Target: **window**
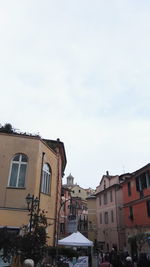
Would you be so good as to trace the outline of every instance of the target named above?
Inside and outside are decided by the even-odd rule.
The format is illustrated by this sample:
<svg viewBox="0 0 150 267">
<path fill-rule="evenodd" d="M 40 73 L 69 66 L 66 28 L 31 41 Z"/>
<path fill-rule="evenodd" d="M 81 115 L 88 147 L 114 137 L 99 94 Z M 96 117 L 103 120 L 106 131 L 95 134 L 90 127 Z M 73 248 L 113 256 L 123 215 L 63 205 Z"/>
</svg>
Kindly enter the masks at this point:
<svg viewBox="0 0 150 267">
<path fill-rule="evenodd" d="M 147 214 L 149 218 L 150 216 L 150 200 L 148 200 L 147 203 Z"/>
<path fill-rule="evenodd" d="M 102 213 L 100 213 L 100 224 L 102 224 Z"/>
<path fill-rule="evenodd" d="M 105 212 L 104 214 L 104 218 L 105 224 L 108 224 L 108 212 Z"/>
<path fill-rule="evenodd" d="M 19 188 L 23 188 L 25 185 L 25 180 L 27 165 L 27 156 L 23 154 L 16 154 L 13 158 L 11 164 L 11 166 L 9 180 L 8 186 L 13 187 Z"/>
<path fill-rule="evenodd" d="M 131 196 L 131 183 L 129 182 L 127 183 L 128 189 L 128 196 Z"/>
<path fill-rule="evenodd" d="M 60 233 L 65 233 L 65 223 L 60 223 Z"/>
<path fill-rule="evenodd" d="M 114 222 L 114 217 L 113 210 L 111 210 L 111 222 Z"/>
<path fill-rule="evenodd" d="M 45 165 L 44 163 L 42 175 L 42 179 L 41 192 L 45 194 L 49 194 L 50 192 L 50 186 L 51 172 L 49 164 L 46 163 Z"/>
<path fill-rule="evenodd" d="M 110 202 L 114 201 L 113 200 L 112 190 L 111 192 L 110 190 Z"/>
<path fill-rule="evenodd" d="M 150 171 L 146 171 L 148 172 L 145 172 L 135 178 L 136 182 L 136 189 L 137 191 L 141 191 L 146 188 L 150 187 Z"/>
<path fill-rule="evenodd" d="M 146 175 L 147 183 L 148 187 L 150 187 L 150 171 L 147 171 Z"/>
<path fill-rule="evenodd" d="M 133 207 L 131 205 L 129 208 L 129 219 L 133 220 L 134 219 L 133 214 Z"/>
<path fill-rule="evenodd" d="M 79 190 L 79 194 L 81 191 L 82 190 Z"/>
<path fill-rule="evenodd" d="M 108 192 L 104 193 L 104 204 L 107 204 L 107 193 Z"/>
<path fill-rule="evenodd" d="M 101 196 L 99 196 L 99 204 L 101 207 Z"/>
</svg>

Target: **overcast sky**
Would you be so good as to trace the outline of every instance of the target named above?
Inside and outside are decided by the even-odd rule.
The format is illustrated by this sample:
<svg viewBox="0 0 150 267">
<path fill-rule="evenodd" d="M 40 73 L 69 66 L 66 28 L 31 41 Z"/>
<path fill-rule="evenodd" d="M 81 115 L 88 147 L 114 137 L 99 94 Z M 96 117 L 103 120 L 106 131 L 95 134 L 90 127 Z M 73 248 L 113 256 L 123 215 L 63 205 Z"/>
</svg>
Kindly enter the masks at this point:
<svg viewBox="0 0 150 267">
<path fill-rule="evenodd" d="M 150 0 L 144 0 L 23 0 L 0 0 L 0 122 L 3 126 L 7 121 L 19 130 L 34 133 L 39 133 L 44 138 L 55 139 L 59 138 L 65 144 L 67 159 L 67 166 L 65 172 L 64 182 L 70 173 L 75 177 L 75 181 L 81 186 L 95 188 L 99 183 L 103 174 L 108 170 L 111 175 L 134 171 L 150 162 L 150 14 Z"/>
</svg>

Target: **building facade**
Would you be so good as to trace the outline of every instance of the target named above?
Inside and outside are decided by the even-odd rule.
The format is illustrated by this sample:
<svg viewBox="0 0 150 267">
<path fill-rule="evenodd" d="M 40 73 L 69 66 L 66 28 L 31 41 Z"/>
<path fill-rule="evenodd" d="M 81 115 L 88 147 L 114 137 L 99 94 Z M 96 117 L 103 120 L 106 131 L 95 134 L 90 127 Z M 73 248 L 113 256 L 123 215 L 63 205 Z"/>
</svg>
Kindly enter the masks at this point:
<svg viewBox="0 0 150 267">
<path fill-rule="evenodd" d="M 111 250 L 113 246 L 117 249 L 123 250 L 124 245 L 125 241 L 124 222 L 123 211 L 122 207 L 123 205 L 122 194 L 120 180 L 118 175 L 114 176 L 109 175 L 108 171 L 102 178 L 100 183 L 96 190 L 96 205 L 97 227 L 97 241 L 100 248 L 101 249 L 107 251 Z"/>
<path fill-rule="evenodd" d="M 88 235 L 88 216 L 87 201 L 86 199 L 87 197 L 90 193 L 90 189 L 85 189 L 76 184 L 74 184 L 74 177 L 70 174 L 67 178 L 67 183 L 62 186 L 70 190 L 71 198 L 69 211 L 68 220 L 67 225 L 68 223 L 68 234 L 74 232 L 78 230 L 79 231 L 87 237 Z"/>
<path fill-rule="evenodd" d="M 97 228 L 96 211 L 96 196 L 94 195 L 90 195 L 92 196 L 87 197 L 87 201 L 88 215 L 88 239 L 92 241 L 96 244 L 97 244 Z"/>
<path fill-rule="evenodd" d="M 124 207 L 125 228 L 126 230 L 126 242 L 128 249 L 132 255 L 136 255 L 141 252 L 149 253 L 149 246 L 148 244 L 150 240 L 150 164 L 147 165 L 136 171 L 130 174 L 127 179 L 126 178 L 122 184 L 122 187 Z"/>
<path fill-rule="evenodd" d="M 66 158 L 64 144 L 58 140 L 57 141 L 49 140 L 45 140 L 37 136 L 13 133 L 6 133 L 0 132 L 0 227 L 7 226 L 11 228 L 20 228 L 24 225 L 29 225 L 29 219 L 26 198 L 28 194 L 38 198 L 39 202 L 39 208 L 47 211 L 48 222 L 49 224 L 47 231 L 49 237 L 48 241 L 50 245 L 55 245 L 58 225 L 58 213 L 60 202 L 61 194 L 62 178 L 66 164 Z"/>
<path fill-rule="evenodd" d="M 70 213 L 71 196 L 71 194 L 70 189 L 66 188 L 67 187 L 62 186 L 61 203 L 60 209 L 59 224 L 59 239 L 61 239 L 67 236 L 68 236 L 69 232 L 68 231 L 68 220 Z"/>
</svg>

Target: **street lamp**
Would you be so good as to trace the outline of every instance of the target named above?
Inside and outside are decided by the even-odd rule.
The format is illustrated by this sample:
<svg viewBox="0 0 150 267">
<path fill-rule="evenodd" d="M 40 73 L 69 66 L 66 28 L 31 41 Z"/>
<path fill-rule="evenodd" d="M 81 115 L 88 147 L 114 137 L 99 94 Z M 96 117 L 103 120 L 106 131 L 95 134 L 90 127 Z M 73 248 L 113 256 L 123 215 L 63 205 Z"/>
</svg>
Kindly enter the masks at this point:
<svg viewBox="0 0 150 267">
<path fill-rule="evenodd" d="M 30 226 L 29 231 L 31 234 L 32 224 L 33 216 L 33 212 L 39 209 L 39 199 L 36 197 L 35 199 L 34 195 L 30 195 L 30 192 L 26 197 L 26 200 L 29 213 L 30 212 L 29 216 L 30 214 Z"/>
</svg>

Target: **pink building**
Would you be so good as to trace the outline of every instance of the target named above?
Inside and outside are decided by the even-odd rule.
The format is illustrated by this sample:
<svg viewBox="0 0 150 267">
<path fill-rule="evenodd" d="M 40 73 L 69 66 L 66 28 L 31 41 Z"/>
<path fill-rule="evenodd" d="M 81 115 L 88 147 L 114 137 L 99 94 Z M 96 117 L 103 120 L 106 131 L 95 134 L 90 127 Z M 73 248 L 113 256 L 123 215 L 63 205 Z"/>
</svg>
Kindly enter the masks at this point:
<svg viewBox="0 0 150 267">
<path fill-rule="evenodd" d="M 111 250 L 113 246 L 122 251 L 125 245 L 125 240 L 123 211 L 122 192 L 121 187 L 122 175 L 120 180 L 119 175 L 111 176 L 107 171 L 105 176 L 104 174 L 99 185 L 96 190 L 96 206 L 97 228 L 97 239 L 100 249 L 107 251 Z"/>
</svg>

